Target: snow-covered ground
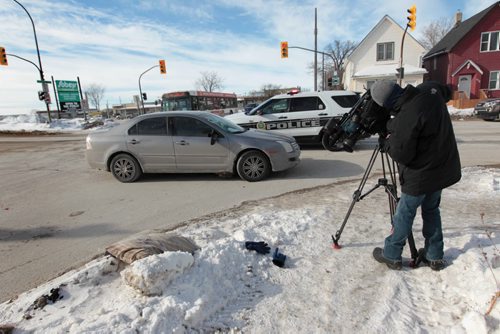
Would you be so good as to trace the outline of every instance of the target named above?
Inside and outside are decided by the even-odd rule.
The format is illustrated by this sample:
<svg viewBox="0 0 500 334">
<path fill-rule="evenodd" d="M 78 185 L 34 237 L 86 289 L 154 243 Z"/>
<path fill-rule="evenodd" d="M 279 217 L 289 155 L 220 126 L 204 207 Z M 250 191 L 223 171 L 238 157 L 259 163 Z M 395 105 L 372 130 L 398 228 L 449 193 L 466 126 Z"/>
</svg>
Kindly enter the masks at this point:
<svg viewBox="0 0 500 334">
<path fill-rule="evenodd" d="M 166 253 L 139 260 L 127 268 L 109 256 L 104 256 L 20 296 L 15 300 L 0 304 L 0 324 L 12 324 L 19 332 L 56 333 L 202 333 L 210 332 L 281 333 L 481 333 L 500 332 L 500 306 L 493 303 L 499 293 L 500 265 L 499 236 L 500 218 L 500 169 L 464 168 L 461 182 L 444 191 L 441 208 L 445 239 L 445 256 L 448 266 L 438 273 L 423 265 L 415 269 L 405 266 L 402 271 L 392 271 L 372 259 L 371 253 L 374 247 L 381 246 L 390 229 L 387 196 L 381 188 L 356 204 L 340 240 L 343 249 L 333 251 L 330 237 L 340 226 L 358 183 L 353 181 L 284 195 L 263 201 L 248 203 L 234 210 L 216 214 L 174 232 L 191 239 L 201 248 L 192 256 L 187 253 Z M 144 283 L 155 283 L 159 295 L 147 296 L 127 284 L 125 278 L 131 274 Z M 63 298 L 35 310 L 33 302 L 58 287 Z M 244 241 L 266 241 L 271 248 L 271 254 L 263 255 L 245 249 Z M 273 265 L 272 254 L 276 247 L 287 256 L 284 269 Z M 417 247 L 422 247 L 421 220 L 417 217 L 414 228 Z M 375 184 L 377 175 L 367 181 L 366 190 Z M 404 256 L 410 256 L 406 248 Z"/>
<path fill-rule="evenodd" d="M 340 241 L 343 246 L 342 250 L 332 250 L 330 237 L 340 226 L 358 183 L 352 182 L 289 194 L 270 200 L 250 203 L 231 211 L 209 217 L 193 225 L 178 229 L 175 233 L 193 239 L 201 249 L 193 255 L 173 252 L 150 256 L 127 267 L 110 256 L 103 256 L 82 267 L 21 295 L 17 299 L 0 304 L 0 325 L 14 326 L 15 332 L 60 333 L 138 333 L 230 332 L 271 333 L 305 332 L 309 333 L 356 332 L 379 333 L 394 332 L 483 333 L 500 332 L 500 306 L 494 303 L 500 294 L 499 280 L 500 270 L 499 231 L 500 219 L 500 169 L 464 168 L 462 181 L 443 192 L 442 213 L 445 237 L 445 258 L 449 265 L 442 272 L 435 272 L 424 266 L 414 269 L 406 267 L 401 272 L 391 271 L 371 258 L 373 247 L 383 246 L 383 239 L 389 232 L 389 215 L 386 195 L 382 191 L 373 193 L 355 206 Z M 32 115 L 7 116 L 0 120 L 0 131 L 78 131 L 84 128 L 84 119 L 56 120 L 49 125 Z M 271 248 L 271 254 L 263 255 L 245 249 L 244 242 L 249 241 L 266 241 Z M 58 287 L 62 298 L 43 307 L 34 307 L 36 300 Z M 157 295 L 147 296 L 130 286 L 130 277 L 155 289 Z M 277 248 L 287 256 L 283 269 L 272 264 L 272 252 Z M 421 220 L 417 219 L 414 228 L 417 247 L 422 247 Z M 460 110 L 449 107 L 450 115 L 472 116 L 472 109 Z M 373 176 L 366 185 L 377 181 Z"/>
</svg>

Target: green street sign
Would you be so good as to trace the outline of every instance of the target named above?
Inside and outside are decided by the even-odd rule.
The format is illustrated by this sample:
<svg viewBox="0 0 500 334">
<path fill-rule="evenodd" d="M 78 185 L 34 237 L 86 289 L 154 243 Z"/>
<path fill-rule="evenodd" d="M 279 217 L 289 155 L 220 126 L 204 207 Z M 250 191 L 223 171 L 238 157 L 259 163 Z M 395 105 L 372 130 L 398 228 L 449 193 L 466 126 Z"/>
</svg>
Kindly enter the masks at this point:
<svg viewBox="0 0 500 334">
<path fill-rule="evenodd" d="M 73 111 L 81 109 L 80 97 L 78 83 L 77 81 L 56 80 L 57 95 L 58 95 L 60 107 L 63 112 L 69 111 Z"/>
<path fill-rule="evenodd" d="M 40 80 L 37 80 L 37 83 L 47 84 L 51 84 L 52 82 L 51 81 L 43 80 L 44 81 Z"/>
<path fill-rule="evenodd" d="M 56 80 L 56 85 L 59 101 L 60 102 L 80 102 L 80 96 L 77 81 L 70 81 Z"/>
</svg>

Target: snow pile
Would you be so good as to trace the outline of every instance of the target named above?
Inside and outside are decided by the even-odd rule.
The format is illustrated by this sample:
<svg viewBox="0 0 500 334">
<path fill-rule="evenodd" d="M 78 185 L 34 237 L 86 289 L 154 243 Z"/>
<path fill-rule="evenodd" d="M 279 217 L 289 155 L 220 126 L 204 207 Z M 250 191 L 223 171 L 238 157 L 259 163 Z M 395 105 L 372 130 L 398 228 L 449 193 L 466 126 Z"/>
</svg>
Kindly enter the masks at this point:
<svg viewBox="0 0 500 334">
<path fill-rule="evenodd" d="M 330 333 L 334 332 L 377 333 L 393 332 L 398 333 L 428 332 L 433 333 L 484 333 L 497 331 L 500 320 L 500 306 L 492 303 L 500 290 L 497 282 L 500 277 L 499 190 L 500 174 L 498 169 L 464 168 L 461 182 L 444 191 L 441 209 L 445 239 L 445 256 L 448 266 L 438 273 L 423 265 L 415 269 L 408 267 L 409 249 L 405 249 L 403 271 L 393 271 L 373 260 L 371 254 L 374 247 L 381 246 L 390 229 L 387 196 L 383 190 L 373 192 L 354 207 L 340 241 L 342 250 L 332 250 L 330 237 L 341 225 L 358 184 L 354 181 L 285 195 L 244 205 L 236 209 L 179 229 L 175 232 L 191 239 L 202 248 L 194 254 L 194 262 L 177 253 L 153 256 L 126 269 L 111 257 L 105 256 L 22 295 L 18 299 L 0 305 L 0 323 L 12 323 L 18 330 L 29 332 L 168 333 L 231 332 L 274 333 Z M 128 270 L 163 294 L 147 297 L 126 284 L 121 277 Z M 63 298 L 38 310 L 29 309 L 35 300 L 55 287 L 59 287 Z M 245 249 L 244 241 L 266 241 L 271 246 L 271 254 L 263 255 Z M 272 253 L 277 246 L 287 257 L 284 269 L 272 264 Z M 421 218 L 417 217 L 414 226 L 414 236 L 418 248 L 423 246 Z M 367 189 L 378 181 L 375 176 L 368 180 Z"/>
<path fill-rule="evenodd" d="M 448 112 L 449 112 L 451 116 L 460 116 L 464 117 L 473 116 L 473 114 L 474 108 L 458 109 L 450 105 L 448 105 Z"/>
<path fill-rule="evenodd" d="M 0 131 L 29 132 L 39 131 L 48 132 L 71 132 L 83 130 L 92 125 L 92 129 L 99 129 L 111 127 L 117 125 L 118 123 L 111 119 L 102 120 L 95 118 L 89 118 L 86 122 L 84 118 L 62 119 L 54 119 L 49 123 L 47 119 L 36 114 L 27 115 L 23 114 L 18 115 L 6 116 L 0 120 Z"/>
<path fill-rule="evenodd" d="M 170 282 L 181 274 L 194 263 L 194 258 L 190 253 L 182 252 L 167 252 L 157 255 L 153 255 L 134 262 L 127 268 L 120 273 L 125 283 L 148 296 L 161 295 L 163 290 Z"/>
</svg>

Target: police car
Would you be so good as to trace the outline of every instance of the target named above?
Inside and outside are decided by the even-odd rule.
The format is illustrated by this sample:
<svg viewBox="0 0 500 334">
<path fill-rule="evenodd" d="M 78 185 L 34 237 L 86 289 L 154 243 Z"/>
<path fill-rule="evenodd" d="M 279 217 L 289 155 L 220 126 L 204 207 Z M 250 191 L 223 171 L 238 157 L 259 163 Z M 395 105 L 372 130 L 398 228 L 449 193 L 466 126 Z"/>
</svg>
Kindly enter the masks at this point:
<svg viewBox="0 0 500 334">
<path fill-rule="evenodd" d="M 226 116 L 231 121 L 245 128 L 252 128 L 286 134 L 294 137 L 299 143 L 319 143 L 323 134 L 323 127 L 331 117 L 340 117 L 345 113 L 349 112 L 351 108 L 359 98 L 358 94 L 348 91 L 335 91 L 301 92 L 297 90 L 293 90 L 286 94 L 277 95 L 265 101 L 247 113 L 238 113 Z"/>
</svg>

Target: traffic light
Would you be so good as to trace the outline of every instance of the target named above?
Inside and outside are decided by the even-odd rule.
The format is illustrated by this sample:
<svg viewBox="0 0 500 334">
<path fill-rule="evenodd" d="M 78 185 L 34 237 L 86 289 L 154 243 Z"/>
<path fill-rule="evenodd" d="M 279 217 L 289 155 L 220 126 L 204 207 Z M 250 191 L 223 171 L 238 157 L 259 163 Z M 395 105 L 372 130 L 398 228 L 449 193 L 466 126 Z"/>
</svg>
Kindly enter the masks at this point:
<svg viewBox="0 0 500 334">
<path fill-rule="evenodd" d="M 162 74 L 166 74 L 166 65 L 165 60 L 159 60 L 160 73 Z"/>
<path fill-rule="evenodd" d="M 286 42 L 281 42 L 281 58 L 288 58 L 288 42 L 284 41 Z"/>
<path fill-rule="evenodd" d="M 416 14 L 417 8 L 416 10 L 416 5 L 414 5 L 407 10 L 410 15 L 407 17 L 408 21 L 407 26 L 413 31 L 415 30 L 416 26 Z"/>
<path fill-rule="evenodd" d="M 328 87 L 332 87 L 333 85 L 333 78 L 331 77 L 327 79 L 327 83 Z"/>
<path fill-rule="evenodd" d="M 0 65 L 8 66 L 7 55 L 6 56 L 6 51 L 4 47 L 0 47 Z"/>
<path fill-rule="evenodd" d="M 143 100 L 147 100 L 147 94 L 146 93 L 142 93 Z"/>
<path fill-rule="evenodd" d="M 396 77 L 400 79 L 403 79 L 404 77 L 404 67 L 399 67 L 401 68 L 396 68 L 397 74 L 396 72 Z"/>
</svg>

